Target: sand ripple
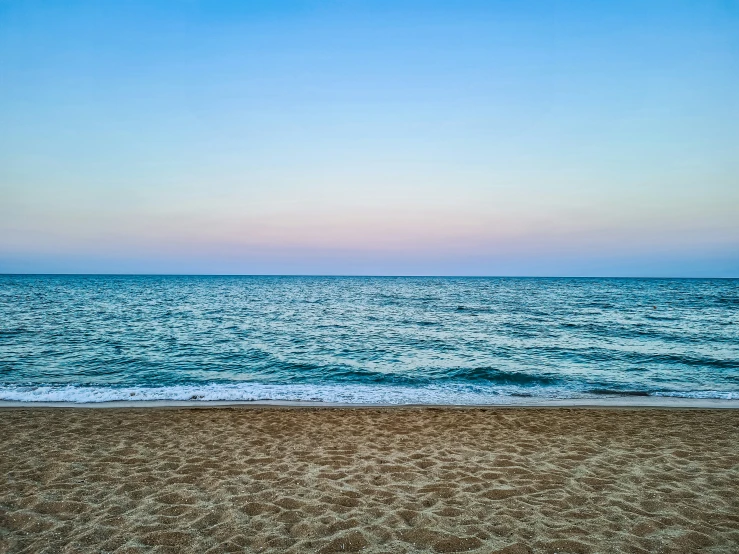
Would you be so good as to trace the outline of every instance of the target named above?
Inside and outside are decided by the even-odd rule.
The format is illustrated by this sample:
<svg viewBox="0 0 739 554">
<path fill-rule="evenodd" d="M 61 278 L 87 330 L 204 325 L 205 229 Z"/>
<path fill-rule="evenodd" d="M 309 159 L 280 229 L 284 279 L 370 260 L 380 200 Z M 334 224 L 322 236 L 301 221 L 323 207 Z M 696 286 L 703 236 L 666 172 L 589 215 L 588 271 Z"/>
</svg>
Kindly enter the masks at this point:
<svg viewBox="0 0 739 554">
<path fill-rule="evenodd" d="M 0 411 L 0 476 L 0 552 L 379 552 L 580 553 L 611 552 L 739 552 L 739 411 L 524 409 L 238 409 L 8 410 Z"/>
</svg>

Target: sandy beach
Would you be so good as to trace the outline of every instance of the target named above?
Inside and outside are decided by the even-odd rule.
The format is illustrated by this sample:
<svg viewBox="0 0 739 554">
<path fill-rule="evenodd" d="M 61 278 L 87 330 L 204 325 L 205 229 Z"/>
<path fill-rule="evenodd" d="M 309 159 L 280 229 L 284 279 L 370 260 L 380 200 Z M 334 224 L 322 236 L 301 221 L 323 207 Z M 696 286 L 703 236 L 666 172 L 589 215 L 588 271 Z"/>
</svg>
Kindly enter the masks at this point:
<svg viewBox="0 0 739 554">
<path fill-rule="evenodd" d="M 0 409 L 0 552 L 384 552 L 575 553 L 604 552 L 738 552 L 739 543 L 739 410 L 531 408 L 330 408 L 224 407 L 220 408 Z"/>
</svg>

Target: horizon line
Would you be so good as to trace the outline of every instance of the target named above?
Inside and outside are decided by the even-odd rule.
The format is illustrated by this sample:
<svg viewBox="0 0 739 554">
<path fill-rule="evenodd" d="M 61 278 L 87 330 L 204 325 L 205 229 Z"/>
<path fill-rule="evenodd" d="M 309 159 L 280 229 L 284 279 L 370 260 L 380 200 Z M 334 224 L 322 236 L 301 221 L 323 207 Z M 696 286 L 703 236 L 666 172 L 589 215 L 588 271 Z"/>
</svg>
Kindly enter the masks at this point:
<svg viewBox="0 0 739 554">
<path fill-rule="evenodd" d="M 619 276 L 597 275 L 458 275 L 426 274 L 379 274 L 375 275 L 371 274 L 285 274 L 257 273 L 253 274 L 243 273 L 94 273 L 68 273 L 64 272 L 44 273 L 6 273 L 0 272 L 0 276 L 78 276 L 101 277 L 107 276 L 112 277 L 305 277 L 326 278 L 330 277 L 341 278 L 457 278 L 482 279 L 608 279 L 697 280 L 738 280 L 739 276 L 727 277 L 710 277 L 672 276 Z"/>
</svg>

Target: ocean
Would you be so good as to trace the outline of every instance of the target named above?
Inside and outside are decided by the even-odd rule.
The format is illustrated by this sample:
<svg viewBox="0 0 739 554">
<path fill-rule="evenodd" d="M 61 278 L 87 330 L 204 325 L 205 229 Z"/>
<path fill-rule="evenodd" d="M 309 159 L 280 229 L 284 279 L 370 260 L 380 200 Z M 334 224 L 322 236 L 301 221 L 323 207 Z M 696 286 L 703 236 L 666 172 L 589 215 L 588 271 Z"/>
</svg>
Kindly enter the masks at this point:
<svg viewBox="0 0 739 554">
<path fill-rule="evenodd" d="M 386 404 L 499 404 L 527 398 L 566 399 L 647 396 L 723 399 L 739 399 L 739 279 L 476 278 L 393 277 L 191 276 L 34 276 L 0 275 L 0 400 L 88 402 L 155 400 L 278 400 Z"/>
</svg>

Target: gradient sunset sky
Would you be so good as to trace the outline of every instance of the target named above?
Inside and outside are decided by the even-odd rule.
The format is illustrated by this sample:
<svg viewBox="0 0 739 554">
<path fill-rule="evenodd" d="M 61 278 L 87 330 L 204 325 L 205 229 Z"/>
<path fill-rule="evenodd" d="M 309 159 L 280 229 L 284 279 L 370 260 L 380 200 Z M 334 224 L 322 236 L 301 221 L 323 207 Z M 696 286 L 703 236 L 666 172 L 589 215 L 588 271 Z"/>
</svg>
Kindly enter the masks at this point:
<svg viewBox="0 0 739 554">
<path fill-rule="evenodd" d="M 739 2 L 730 0 L 581 2 L 548 1 L 414 2 L 149 1 L 137 2 L 0 0 L 0 272 L 483 275 L 739 276 Z"/>
</svg>

